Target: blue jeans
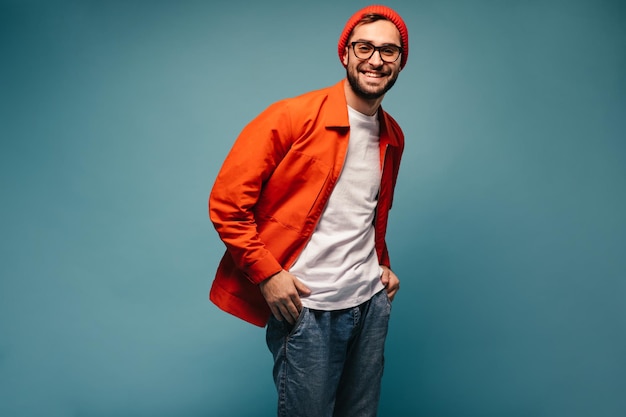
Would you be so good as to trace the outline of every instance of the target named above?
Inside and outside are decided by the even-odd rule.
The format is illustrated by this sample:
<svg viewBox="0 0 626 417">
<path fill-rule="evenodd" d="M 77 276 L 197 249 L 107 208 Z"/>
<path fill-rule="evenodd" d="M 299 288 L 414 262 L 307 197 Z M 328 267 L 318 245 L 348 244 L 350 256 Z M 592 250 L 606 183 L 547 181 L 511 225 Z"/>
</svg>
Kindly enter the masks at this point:
<svg viewBox="0 0 626 417">
<path fill-rule="evenodd" d="M 273 375 L 278 395 L 278 417 L 323 417 L 376 416 L 377 412 L 384 364 L 384 345 L 387 333 L 391 304 L 384 289 L 368 301 L 356 307 L 337 311 L 323 311 L 304 308 L 293 326 L 285 321 L 278 321 L 272 316 L 267 326 L 266 340 L 274 359 Z"/>
</svg>

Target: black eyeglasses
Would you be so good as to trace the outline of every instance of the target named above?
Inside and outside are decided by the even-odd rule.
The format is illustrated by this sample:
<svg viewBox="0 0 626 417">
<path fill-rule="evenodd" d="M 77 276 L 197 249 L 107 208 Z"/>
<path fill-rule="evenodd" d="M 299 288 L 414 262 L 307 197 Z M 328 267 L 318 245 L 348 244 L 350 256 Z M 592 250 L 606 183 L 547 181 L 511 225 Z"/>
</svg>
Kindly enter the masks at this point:
<svg viewBox="0 0 626 417">
<path fill-rule="evenodd" d="M 378 51 L 382 61 L 389 63 L 395 62 L 400 56 L 403 50 L 401 47 L 394 45 L 385 45 L 377 47 L 368 42 L 358 41 L 351 43 L 353 49 L 356 57 L 363 60 L 370 59 L 376 51 Z"/>
</svg>

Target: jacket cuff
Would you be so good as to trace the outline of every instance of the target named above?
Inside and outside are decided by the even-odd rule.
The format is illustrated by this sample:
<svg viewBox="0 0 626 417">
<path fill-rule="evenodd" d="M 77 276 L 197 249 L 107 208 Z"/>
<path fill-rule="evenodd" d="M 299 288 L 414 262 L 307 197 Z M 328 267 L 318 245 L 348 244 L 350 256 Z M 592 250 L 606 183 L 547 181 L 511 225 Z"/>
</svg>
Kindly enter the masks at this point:
<svg viewBox="0 0 626 417">
<path fill-rule="evenodd" d="M 260 259 L 250 266 L 244 271 L 246 276 L 252 283 L 257 284 L 267 279 L 275 274 L 279 272 L 283 269 L 281 265 L 278 262 L 269 252 L 266 256 Z"/>
</svg>

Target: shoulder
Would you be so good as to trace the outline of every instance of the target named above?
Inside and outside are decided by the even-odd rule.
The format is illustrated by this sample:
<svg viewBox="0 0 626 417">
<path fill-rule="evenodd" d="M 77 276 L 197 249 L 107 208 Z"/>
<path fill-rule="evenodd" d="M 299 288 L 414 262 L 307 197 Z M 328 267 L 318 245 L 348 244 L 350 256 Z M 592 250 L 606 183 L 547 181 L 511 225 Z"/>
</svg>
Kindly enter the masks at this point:
<svg viewBox="0 0 626 417">
<path fill-rule="evenodd" d="M 343 84 L 340 82 L 332 86 L 307 92 L 297 96 L 281 100 L 271 105 L 268 110 L 280 113 L 289 118 L 294 126 L 308 126 L 312 124 L 330 126 L 348 126 L 347 107 L 343 88 Z"/>
<path fill-rule="evenodd" d="M 333 87 L 327 87 L 319 89 L 310 91 L 305 93 L 292 97 L 284 99 L 276 103 L 278 105 L 296 109 L 299 108 L 310 108 L 309 106 L 313 104 L 319 103 L 321 105 L 330 97 L 333 95 L 334 91 Z"/>
<path fill-rule="evenodd" d="M 305 93 L 295 96 L 281 99 L 272 103 L 261 112 L 259 116 L 269 115 L 297 113 L 304 111 L 310 111 L 315 108 L 320 108 L 331 93 L 331 87 L 327 87 L 321 89 L 309 91 Z"/>
</svg>

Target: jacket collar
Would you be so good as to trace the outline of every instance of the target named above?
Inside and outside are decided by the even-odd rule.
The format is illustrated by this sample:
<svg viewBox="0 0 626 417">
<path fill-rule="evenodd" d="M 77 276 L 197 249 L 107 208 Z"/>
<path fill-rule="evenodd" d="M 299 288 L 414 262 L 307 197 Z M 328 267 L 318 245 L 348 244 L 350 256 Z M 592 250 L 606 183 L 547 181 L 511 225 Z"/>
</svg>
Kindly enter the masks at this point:
<svg viewBox="0 0 626 417">
<path fill-rule="evenodd" d="M 326 127 L 331 128 L 349 128 L 349 123 L 347 105 L 344 89 L 344 80 L 343 80 L 330 87 L 327 96 L 328 104 L 327 102 L 328 109 L 326 116 Z"/>
</svg>

